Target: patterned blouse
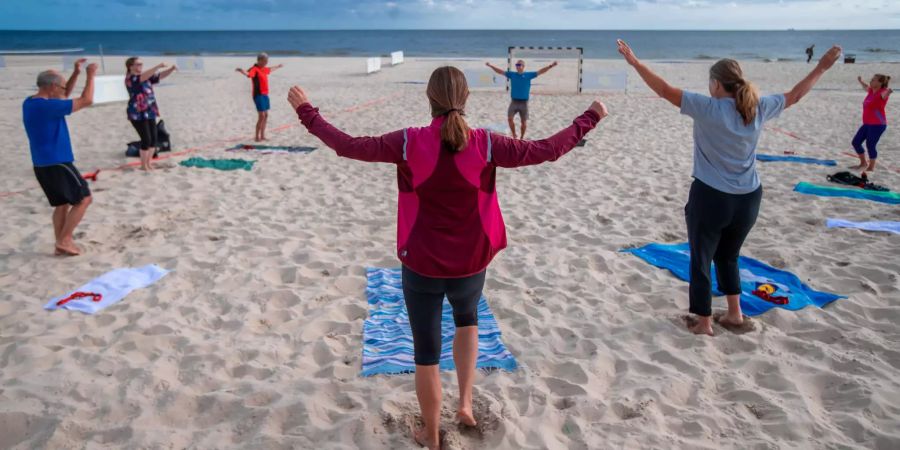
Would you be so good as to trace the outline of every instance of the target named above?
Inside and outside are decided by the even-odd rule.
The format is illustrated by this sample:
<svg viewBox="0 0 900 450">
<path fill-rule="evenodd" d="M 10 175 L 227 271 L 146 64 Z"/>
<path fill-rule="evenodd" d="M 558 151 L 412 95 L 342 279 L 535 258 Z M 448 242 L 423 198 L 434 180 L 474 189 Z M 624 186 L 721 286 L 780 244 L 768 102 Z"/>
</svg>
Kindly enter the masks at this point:
<svg viewBox="0 0 900 450">
<path fill-rule="evenodd" d="M 144 82 L 140 82 L 140 75 L 129 74 L 126 78 L 125 85 L 130 97 L 127 108 L 128 119 L 133 121 L 155 119 L 160 116 L 152 85 L 159 83 L 160 79 L 158 74 L 154 75 Z"/>
</svg>

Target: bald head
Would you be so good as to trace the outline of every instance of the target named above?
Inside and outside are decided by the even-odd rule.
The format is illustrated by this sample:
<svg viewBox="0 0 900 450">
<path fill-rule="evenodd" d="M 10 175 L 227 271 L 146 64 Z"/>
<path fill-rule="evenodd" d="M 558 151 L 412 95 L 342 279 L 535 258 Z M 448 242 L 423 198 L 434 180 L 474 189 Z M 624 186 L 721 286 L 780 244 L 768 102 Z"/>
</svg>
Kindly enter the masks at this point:
<svg viewBox="0 0 900 450">
<path fill-rule="evenodd" d="M 36 83 L 39 89 L 46 89 L 56 85 L 64 84 L 64 79 L 61 74 L 54 70 L 47 70 L 40 73 L 37 78 Z"/>
</svg>

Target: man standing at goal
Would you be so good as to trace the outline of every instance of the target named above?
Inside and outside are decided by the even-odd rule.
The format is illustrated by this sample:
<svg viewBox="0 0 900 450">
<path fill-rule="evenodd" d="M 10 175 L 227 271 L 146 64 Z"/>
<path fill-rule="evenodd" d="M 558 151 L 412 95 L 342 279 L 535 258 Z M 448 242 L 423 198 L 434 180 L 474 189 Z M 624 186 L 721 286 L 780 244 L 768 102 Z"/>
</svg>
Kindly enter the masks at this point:
<svg viewBox="0 0 900 450">
<path fill-rule="evenodd" d="M 525 72 L 525 64 L 523 60 L 518 60 L 515 65 L 517 71 L 505 71 L 487 62 L 486 66 L 490 68 L 496 73 L 504 76 L 510 80 L 511 86 L 511 101 L 508 111 L 508 122 L 513 138 L 516 137 L 514 118 L 517 113 L 519 114 L 521 123 L 521 130 L 520 139 L 524 139 L 527 126 L 528 112 L 528 103 L 531 85 L 531 80 L 547 72 L 558 64 L 556 61 L 549 65 L 535 72 Z"/>
</svg>

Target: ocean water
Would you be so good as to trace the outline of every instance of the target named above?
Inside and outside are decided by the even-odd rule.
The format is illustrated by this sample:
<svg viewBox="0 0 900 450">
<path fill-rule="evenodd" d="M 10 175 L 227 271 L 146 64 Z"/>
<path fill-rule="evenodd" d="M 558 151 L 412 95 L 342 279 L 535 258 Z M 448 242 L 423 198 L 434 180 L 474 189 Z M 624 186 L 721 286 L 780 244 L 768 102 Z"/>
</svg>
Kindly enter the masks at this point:
<svg viewBox="0 0 900 450">
<path fill-rule="evenodd" d="M 265 51 L 275 55 L 343 56 L 377 56 L 401 49 L 409 56 L 463 57 L 505 57 L 508 46 L 583 46 L 585 58 L 617 58 L 614 39 L 622 38 L 628 41 L 641 58 L 661 60 L 670 59 L 684 60 L 729 57 L 744 60 L 805 60 L 805 48 L 814 43 L 817 57 L 833 44 L 841 44 L 847 54 L 855 54 L 858 61 L 881 61 L 900 62 L 900 30 L 740 31 L 617 31 L 519 30 L 355 30 L 351 31 L 18 31 L 0 31 L 0 52 L 71 48 L 83 48 L 85 52 L 96 53 L 101 45 L 105 54 L 124 55 L 194 54 L 201 55 L 244 55 Z"/>
</svg>

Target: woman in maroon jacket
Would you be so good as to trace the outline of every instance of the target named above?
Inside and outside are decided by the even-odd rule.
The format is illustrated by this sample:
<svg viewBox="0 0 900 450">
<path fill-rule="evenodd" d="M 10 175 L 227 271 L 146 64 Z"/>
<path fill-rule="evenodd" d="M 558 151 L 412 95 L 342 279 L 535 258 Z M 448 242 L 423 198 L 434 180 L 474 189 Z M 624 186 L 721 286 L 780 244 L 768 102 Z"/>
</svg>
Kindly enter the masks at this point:
<svg viewBox="0 0 900 450">
<path fill-rule="evenodd" d="M 399 190 L 397 255 L 403 266 L 402 276 L 403 290 L 414 341 L 416 390 L 425 426 L 415 433 L 415 441 L 430 448 L 439 448 L 439 430 L 441 395 L 439 368 L 441 353 L 441 309 L 445 294 L 451 304 L 456 328 L 453 350 L 460 392 L 457 418 L 461 423 L 471 426 L 477 424 L 472 412 L 472 387 L 478 351 L 477 305 L 482 293 L 486 268 L 494 256 L 506 246 L 506 235 L 495 188 L 496 167 L 513 168 L 555 160 L 571 150 L 608 113 L 601 101 L 596 101 L 570 125 L 550 138 L 537 141 L 517 140 L 483 130 L 470 129 L 463 118 L 469 92 L 463 73 L 454 67 L 440 67 L 432 73 L 426 90 L 433 120 L 429 126 L 403 129 L 376 137 L 351 137 L 329 124 L 309 102 L 304 91 L 296 86 L 291 89 L 288 99 L 306 128 L 341 156 L 362 161 L 392 163 L 397 166 Z"/>
</svg>

